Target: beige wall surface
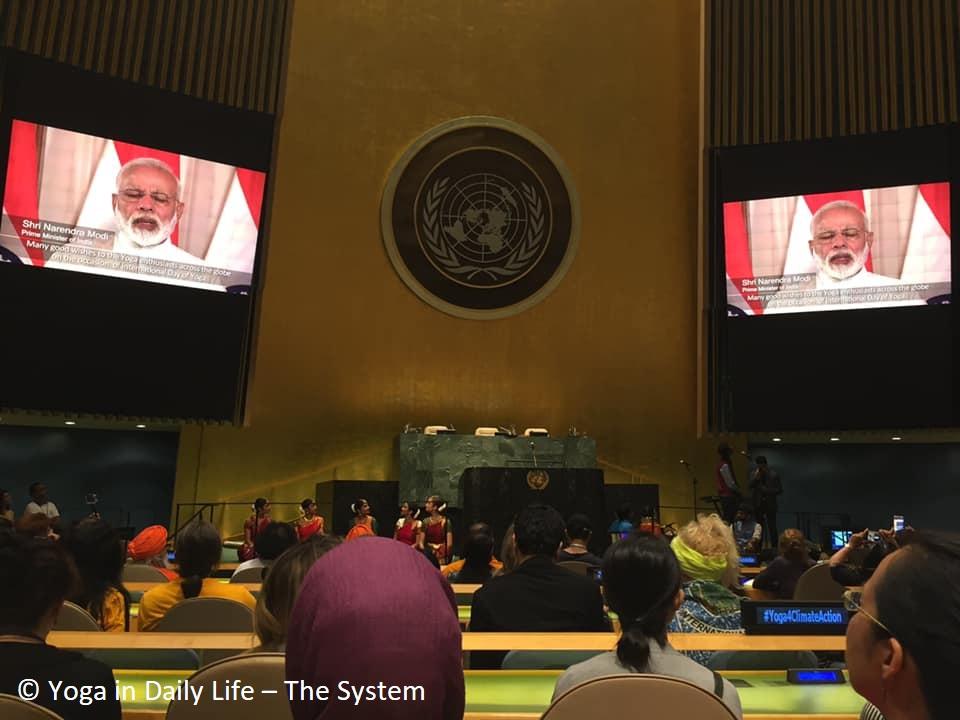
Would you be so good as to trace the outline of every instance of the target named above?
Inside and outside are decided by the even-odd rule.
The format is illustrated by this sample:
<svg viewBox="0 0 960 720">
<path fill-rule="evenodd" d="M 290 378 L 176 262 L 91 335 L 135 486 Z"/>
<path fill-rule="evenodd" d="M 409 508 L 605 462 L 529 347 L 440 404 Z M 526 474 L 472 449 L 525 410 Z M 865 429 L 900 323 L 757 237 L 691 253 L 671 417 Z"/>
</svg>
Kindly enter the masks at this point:
<svg viewBox="0 0 960 720">
<path fill-rule="evenodd" d="M 663 505 L 690 505 L 691 495 L 680 457 L 695 463 L 704 495 L 712 488 L 714 438 L 696 439 L 697 148 L 699 61 L 699 3 L 695 1 L 607 0 L 596 4 L 577 0 L 328 0 L 295 3 L 265 278 L 246 428 L 184 428 L 178 470 L 176 500 L 250 501 L 261 493 L 277 501 L 297 501 L 312 494 L 315 482 L 330 479 L 393 479 L 392 440 L 404 424 L 454 423 L 461 431 L 492 424 L 538 425 L 563 435 L 571 424 L 595 438 L 608 482 L 658 482 Z M 457 116 L 497 115 L 527 126 L 554 146 L 569 168 L 581 200 L 582 232 L 578 253 L 563 283 L 541 304 L 514 317 L 489 322 L 457 319 L 430 308 L 405 287 L 389 263 L 379 232 L 379 200 L 388 173 L 407 145 L 432 126 Z M 241 507 L 225 516 L 225 530 L 238 533 L 245 511 Z M 690 513 L 666 512 L 667 519 Z"/>
</svg>

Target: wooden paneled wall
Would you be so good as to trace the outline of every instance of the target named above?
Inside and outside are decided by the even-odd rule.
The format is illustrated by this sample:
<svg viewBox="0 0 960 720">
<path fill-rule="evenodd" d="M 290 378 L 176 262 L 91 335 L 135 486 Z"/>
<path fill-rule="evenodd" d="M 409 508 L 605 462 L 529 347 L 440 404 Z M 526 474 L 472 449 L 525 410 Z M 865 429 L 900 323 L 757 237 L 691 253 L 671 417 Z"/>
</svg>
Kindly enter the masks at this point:
<svg viewBox="0 0 960 720">
<path fill-rule="evenodd" d="M 705 145 L 725 146 L 829 137 L 923 126 L 960 120 L 960 4 L 955 0 L 705 0 Z"/>
<path fill-rule="evenodd" d="M 236 107 L 270 113 L 277 109 L 284 63 L 283 49 L 288 30 L 289 0 L 0 0 L 0 44 L 102 73 Z"/>
</svg>

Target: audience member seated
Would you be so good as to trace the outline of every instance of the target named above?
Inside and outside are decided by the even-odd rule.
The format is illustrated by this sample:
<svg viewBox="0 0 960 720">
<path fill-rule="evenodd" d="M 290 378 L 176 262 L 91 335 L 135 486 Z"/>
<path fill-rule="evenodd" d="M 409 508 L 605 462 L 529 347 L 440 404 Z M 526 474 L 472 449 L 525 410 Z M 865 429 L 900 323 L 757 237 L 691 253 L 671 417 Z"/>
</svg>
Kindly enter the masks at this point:
<svg viewBox="0 0 960 720">
<path fill-rule="evenodd" d="M 423 557 L 389 538 L 370 538 L 362 542 L 345 543 L 322 556 L 309 572 L 293 609 L 288 631 L 286 653 L 286 680 L 315 687 L 328 686 L 332 690 L 330 703 L 294 694 L 291 710 L 295 720 L 351 720 L 355 718 L 387 718 L 394 720 L 463 720 L 465 693 L 461 654 L 461 638 L 455 599 L 450 586 Z M 352 702 L 332 702 L 336 686 L 344 681 L 356 686 L 396 685 L 423 686 L 422 701 L 365 703 L 358 709 Z"/>
<path fill-rule="evenodd" d="M 368 501 L 363 498 L 359 498 L 350 506 L 354 516 L 353 525 L 345 537 L 346 541 L 354 540 L 362 537 L 377 536 L 377 525 L 376 520 L 371 513 L 371 508 Z"/>
<path fill-rule="evenodd" d="M 15 532 L 14 523 L 4 517 L 0 517 L 0 533 L 4 533 L 11 534 Z"/>
<path fill-rule="evenodd" d="M 75 652 L 62 650 L 46 643 L 46 638 L 54 625 L 67 594 L 76 579 L 69 559 L 64 550 L 48 540 L 31 538 L 5 533 L 0 535 L 0 585 L 5 589 L 0 595 L 0 693 L 18 696 L 22 680 L 29 679 L 36 681 L 39 694 L 33 701 L 51 710 L 67 720 L 121 720 L 121 708 L 115 694 L 108 691 L 114 687 L 114 677 L 109 667 Z M 108 689 L 105 698 L 86 706 L 64 700 L 62 693 L 56 701 L 50 689 L 50 682 L 73 686 L 102 686 Z"/>
<path fill-rule="evenodd" d="M 738 551 L 741 555 L 749 555 L 756 554 L 760 550 L 762 538 L 762 526 L 754 519 L 752 506 L 744 503 L 738 508 L 733 526 L 733 532 Z"/>
<path fill-rule="evenodd" d="M 325 532 L 325 521 L 323 517 L 317 513 L 317 503 L 311 498 L 306 498 L 301 503 L 300 507 L 302 515 L 297 524 L 297 533 L 299 541 L 303 542 L 316 535 L 323 535 Z"/>
<path fill-rule="evenodd" d="M 148 565 L 157 569 L 169 580 L 175 580 L 179 577 L 176 571 L 169 567 L 167 559 L 167 544 L 168 534 L 165 527 L 158 525 L 146 527 L 127 544 L 127 557 L 131 563 Z"/>
<path fill-rule="evenodd" d="M 342 542 L 340 538 L 324 535 L 314 535 L 304 542 L 288 549 L 275 560 L 257 598 L 254 622 L 255 628 L 260 644 L 253 652 L 284 652 L 290 615 L 301 589 L 302 583 L 313 564 L 324 554 Z"/>
<path fill-rule="evenodd" d="M 256 602 L 248 590 L 241 585 L 220 582 L 210 577 L 220 560 L 222 541 L 215 527 L 207 521 L 197 520 L 181 530 L 177 538 L 176 555 L 181 580 L 159 585 L 145 592 L 140 603 L 138 626 L 141 631 L 152 631 L 161 618 L 174 606 L 185 599 L 195 597 L 218 597 L 234 600 L 255 609 Z"/>
<path fill-rule="evenodd" d="M 737 582 L 739 556 L 731 529 L 716 514 L 702 515 L 682 528 L 671 543 L 682 573 L 685 598 L 670 624 L 669 631 L 674 632 L 707 633 L 741 632 L 740 598 L 729 589 Z M 689 651 L 688 656 L 705 665 L 714 653 L 706 651 Z"/>
<path fill-rule="evenodd" d="M 254 539 L 255 557 L 239 564 L 233 574 L 234 575 L 251 568 L 268 568 L 284 551 L 298 543 L 297 531 L 288 523 L 278 522 L 269 522 L 258 536 Z"/>
<path fill-rule="evenodd" d="M 558 553 L 558 561 L 579 561 L 594 565 L 600 565 L 602 560 L 588 550 L 589 541 L 592 535 L 592 524 L 588 516 L 579 513 L 571 515 L 566 524 L 566 536 L 569 544 Z"/>
<path fill-rule="evenodd" d="M 481 584 L 492 578 L 494 570 L 491 566 L 493 555 L 494 542 L 491 535 L 483 532 L 473 532 L 468 535 L 464 545 L 464 561 L 460 570 L 450 575 L 449 580 L 453 583 L 462 583 Z"/>
<path fill-rule="evenodd" d="M 617 516 L 608 529 L 611 537 L 611 542 L 616 542 L 629 536 L 634 530 L 634 525 L 632 519 L 632 509 L 629 504 L 622 504 L 617 511 Z"/>
<path fill-rule="evenodd" d="M 553 699 L 557 698 L 575 686 L 595 678 L 626 673 L 649 673 L 681 678 L 697 685 L 712 693 L 716 691 L 716 674 L 673 649 L 667 641 L 667 625 L 684 600 L 680 570 L 676 557 L 664 540 L 645 537 L 625 540 L 613 545 L 606 554 L 602 565 L 604 595 L 610 607 L 621 619 L 622 632 L 615 652 L 604 653 L 571 667 L 558 679 Z M 737 691 L 729 681 L 723 680 L 721 699 L 738 718 L 743 715 Z"/>
<path fill-rule="evenodd" d="M 753 584 L 754 588 L 772 593 L 776 599 L 792 599 L 797 582 L 802 574 L 816 563 L 810 558 L 804 534 L 799 530 L 790 528 L 784 531 L 779 538 L 779 555 L 755 577 Z"/>
<path fill-rule="evenodd" d="M 845 586 L 862 586 L 871 576 L 885 556 L 895 551 L 899 546 L 899 539 L 893 531 L 882 530 L 878 532 L 879 539 L 875 541 L 869 540 L 870 533 L 869 528 L 852 535 L 845 546 L 833 554 L 829 560 L 831 577 L 838 583 Z"/>
<path fill-rule="evenodd" d="M 608 631 L 599 585 L 590 578 L 572 573 L 556 564 L 555 559 L 564 538 L 564 525 L 561 515 L 548 505 L 530 505 L 520 512 L 513 527 L 519 565 L 510 573 L 490 580 L 473 595 L 470 629 L 479 632 L 504 631 Z M 505 652 L 472 653 L 472 668 L 499 668 Z"/>
<path fill-rule="evenodd" d="M 130 595 L 123 586 L 121 577 L 125 559 L 123 543 L 118 533 L 104 521 L 96 518 L 88 518 L 76 524 L 65 533 L 62 543 L 72 558 L 78 571 L 79 581 L 67 599 L 88 611 L 104 631 L 121 632 L 129 629 Z"/>
<path fill-rule="evenodd" d="M 478 522 L 471 525 L 468 529 L 468 536 L 475 534 L 487 535 L 493 540 L 493 533 L 489 524 L 482 522 Z M 442 567 L 440 572 L 450 580 L 452 575 L 459 572 L 463 567 L 465 563 L 465 559 L 461 559 L 452 562 Z M 489 565 L 492 574 L 496 574 L 502 569 L 503 564 L 492 555 L 489 561 Z M 508 530 L 508 534 L 512 532 L 512 530 Z M 468 582 L 461 580 L 457 582 Z"/>
<path fill-rule="evenodd" d="M 8 491 L 0 488 L 0 518 L 7 520 L 12 524 L 15 519 L 14 512 L 12 506 L 12 499 Z"/>
<path fill-rule="evenodd" d="M 877 708 L 887 720 L 949 720 L 957 717 L 956 671 L 960 664 L 960 536 L 935 533 L 912 532 L 903 547 L 885 556 L 865 585 L 862 594 L 849 590 L 845 597 L 849 609 L 858 611 L 849 621 L 846 637 L 846 658 L 851 686 Z"/>
<path fill-rule="evenodd" d="M 417 546 L 420 534 L 421 522 L 419 519 L 420 512 L 413 502 L 404 501 L 400 507 L 400 517 L 396 522 L 394 534 L 394 539 L 407 545 L 413 547 Z"/>
</svg>

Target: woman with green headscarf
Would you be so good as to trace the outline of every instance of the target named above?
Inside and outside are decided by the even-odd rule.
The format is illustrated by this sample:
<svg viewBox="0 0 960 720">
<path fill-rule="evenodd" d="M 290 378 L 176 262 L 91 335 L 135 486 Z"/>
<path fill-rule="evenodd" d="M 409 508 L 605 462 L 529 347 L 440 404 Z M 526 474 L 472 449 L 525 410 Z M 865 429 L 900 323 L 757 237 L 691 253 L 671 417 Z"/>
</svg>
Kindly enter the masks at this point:
<svg viewBox="0 0 960 720">
<path fill-rule="evenodd" d="M 716 515 L 701 515 L 696 521 L 692 521 L 682 528 L 671 544 L 681 569 L 685 599 L 670 624 L 669 632 L 710 633 L 742 633 L 739 597 L 729 590 L 737 581 L 739 558 L 732 530 Z M 688 656 L 705 665 L 714 653 L 706 651 L 690 651 Z"/>
</svg>

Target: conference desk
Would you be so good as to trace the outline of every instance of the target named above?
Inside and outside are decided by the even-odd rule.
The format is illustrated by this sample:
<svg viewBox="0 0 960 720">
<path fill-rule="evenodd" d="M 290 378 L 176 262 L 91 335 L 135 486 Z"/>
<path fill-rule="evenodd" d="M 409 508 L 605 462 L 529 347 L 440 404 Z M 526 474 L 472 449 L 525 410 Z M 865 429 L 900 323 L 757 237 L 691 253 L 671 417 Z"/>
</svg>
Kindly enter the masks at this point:
<svg viewBox="0 0 960 720">
<path fill-rule="evenodd" d="M 750 720 L 854 720 L 864 702 L 848 684 L 836 685 L 799 686 L 786 683 L 783 671 L 732 671 L 721 673 L 737 687 L 745 715 Z M 466 702 L 465 720 L 536 720 L 549 705 L 559 671 L 485 671 L 465 670 Z M 162 720 L 167 703 L 161 700 L 148 700 L 146 694 L 147 680 L 172 688 L 181 680 L 190 676 L 190 671 L 147 671 L 117 670 L 114 674 L 122 693 L 126 692 L 127 701 L 122 703 L 124 720 Z"/>
<path fill-rule="evenodd" d="M 249 650 L 257 644 L 256 636 L 251 633 L 195 633 L 161 632 L 113 633 L 82 631 L 52 631 L 46 640 L 52 645 L 69 649 L 126 649 L 131 650 L 172 649 Z M 671 633 L 667 637 L 672 646 L 680 651 L 699 650 L 778 650 L 843 651 L 845 647 L 845 636 L 769 635 Z M 462 636 L 462 649 L 466 651 L 489 650 L 568 650 L 601 651 L 612 650 L 619 636 L 612 632 L 590 633 L 549 633 L 465 632 Z"/>
</svg>

